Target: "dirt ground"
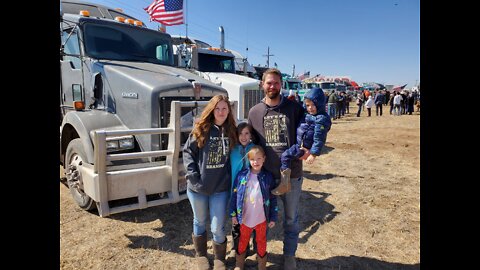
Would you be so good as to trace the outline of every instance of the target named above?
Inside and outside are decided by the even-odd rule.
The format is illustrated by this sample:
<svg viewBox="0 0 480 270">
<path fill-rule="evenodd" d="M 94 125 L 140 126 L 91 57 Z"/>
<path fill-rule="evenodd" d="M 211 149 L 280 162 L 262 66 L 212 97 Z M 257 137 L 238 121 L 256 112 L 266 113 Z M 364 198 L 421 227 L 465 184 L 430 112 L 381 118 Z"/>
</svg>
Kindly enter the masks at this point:
<svg viewBox="0 0 480 270">
<path fill-rule="evenodd" d="M 387 107 L 383 116 L 377 117 L 373 108 L 371 118 L 363 112 L 360 118 L 355 117 L 356 108 L 352 106 L 348 115 L 338 120 L 334 120 L 321 156 L 313 164 L 304 166 L 304 180 L 300 208 L 300 239 L 296 255 L 298 269 L 405 269 L 409 270 L 420 269 L 420 114 L 396 116 L 389 115 Z M 84 211 L 77 207 L 66 187 L 60 182 L 60 269 L 194 269 L 194 250 L 191 238 L 192 226 L 192 213 L 188 200 L 172 205 L 166 205 L 117 214 L 104 218 L 99 217 L 97 213 Z M 279 222 L 269 233 L 267 247 L 269 254 L 267 269 L 282 269 L 282 215 L 279 214 Z M 209 256 L 213 259 L 211 242 L 209 242 Z"/>
</svg>

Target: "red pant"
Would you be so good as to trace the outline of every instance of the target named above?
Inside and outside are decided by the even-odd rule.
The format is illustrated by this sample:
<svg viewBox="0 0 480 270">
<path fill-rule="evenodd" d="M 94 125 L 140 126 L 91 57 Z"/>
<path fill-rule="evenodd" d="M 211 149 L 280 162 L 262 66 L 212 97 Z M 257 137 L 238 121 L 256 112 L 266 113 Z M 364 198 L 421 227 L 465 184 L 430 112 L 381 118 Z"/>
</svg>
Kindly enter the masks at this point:
<svg viewBox="0 0 480 270">
<path fill-rule="evenodd" d="M 253 228 L 248 227 L 241 223 L 240 230 L 240 235 L 237 253 L 242 254 L 245 252 L 250 239 L 251 234 L 254 229 L 256 233 L 255 238 L 257 249 L 257 253 L 260 257 L 264 257 L 266 253 L 266 236 L 267 224 L 265 220 L 264 222 L 257 225 Z"/>
</svg>

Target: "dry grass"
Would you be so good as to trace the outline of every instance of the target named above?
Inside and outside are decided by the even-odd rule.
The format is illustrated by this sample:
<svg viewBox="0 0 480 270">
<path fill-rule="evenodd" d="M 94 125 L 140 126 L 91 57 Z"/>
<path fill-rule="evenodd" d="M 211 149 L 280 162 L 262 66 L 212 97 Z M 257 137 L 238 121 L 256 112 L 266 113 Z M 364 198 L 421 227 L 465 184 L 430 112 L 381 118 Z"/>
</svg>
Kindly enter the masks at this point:
<svg viewBox="0 0 480 270">
<path fill-rule="evenodd" d="M 352 107 L 351 114 L 339 120 L 335 120 L 322 155 L 311 165 L 305 165 L 300 217 L 301 231 L 297 255 L 298 269 L 420 269 L 420 121 L 418 113 L 396 117 L 386 114 L 377 118 L 373 109 L 373 117 L 355 117 L 353 113 L 356 109 Z M 175 204 L 118 214 L 105 218 L 79 209 L 74 203 L 66 187 L 60 183 L 61 208 L 60 213 L 60 269 L 193 269 L 194 250 L 190 236 L 192 215 L 188 200 Z M 270 233 L 267 248 L 269 252 L 268 269 L 282 269 L 282 226 L 280 221 Z M 212 252 L 210 243 L 209 250 L 210 256 Z"/>
</svg>

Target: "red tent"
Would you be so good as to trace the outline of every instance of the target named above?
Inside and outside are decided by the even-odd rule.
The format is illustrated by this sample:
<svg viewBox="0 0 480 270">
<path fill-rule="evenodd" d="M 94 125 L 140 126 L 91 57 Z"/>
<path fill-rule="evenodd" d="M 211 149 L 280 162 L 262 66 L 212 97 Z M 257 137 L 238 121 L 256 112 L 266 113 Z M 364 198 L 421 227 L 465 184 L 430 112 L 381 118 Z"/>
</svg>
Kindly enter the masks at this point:
<svg viewBox="0 0 480 270">
<path fill-rule="evenodd" d="M 356 89 L 360 88 L 359 87 L 359 85 L 354 81 L 350 81 L 350 84 Z"/>
</svg>

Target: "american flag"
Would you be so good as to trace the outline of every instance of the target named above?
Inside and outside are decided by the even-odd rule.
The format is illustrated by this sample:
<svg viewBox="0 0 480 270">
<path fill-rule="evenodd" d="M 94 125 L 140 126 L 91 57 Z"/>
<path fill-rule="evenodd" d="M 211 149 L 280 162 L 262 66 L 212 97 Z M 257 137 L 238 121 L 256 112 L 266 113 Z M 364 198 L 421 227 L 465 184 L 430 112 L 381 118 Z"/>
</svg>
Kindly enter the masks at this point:
<svg viewBox="0 0 480 270">
<path fill-rule="evenodd" d="M 143 9 L 150 15 L 150 21 L 156 21 L 168 26 L 184 24 L 183 11 L 183 0 L 154 0 L 149 6 Z"/>
<path fill-rule="evenodd" d="M 302 74 L 297 75 L 297 79 L 302 80 L 306 78 L 309 78 L 310 76 L 310 71 L 306 72 L 305 72 Z"/>
</svg>

